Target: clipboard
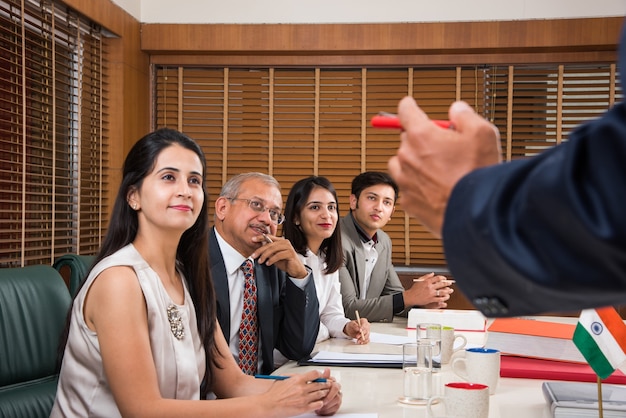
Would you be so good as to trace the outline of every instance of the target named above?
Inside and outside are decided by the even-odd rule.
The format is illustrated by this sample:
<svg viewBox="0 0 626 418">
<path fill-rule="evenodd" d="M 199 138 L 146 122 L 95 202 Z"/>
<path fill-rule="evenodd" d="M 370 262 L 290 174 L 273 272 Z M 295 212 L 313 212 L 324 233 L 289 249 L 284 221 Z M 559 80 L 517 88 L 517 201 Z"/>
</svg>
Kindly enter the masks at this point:
<svg viewBox="0 0 626 418">
<path fill-rule="evenodd" d="M 298 366 L 313 366 L 352 367 L 379 368 L 402 369 L 402 365 L 401 354 L 399 359 L 395 356 L 389 355 L 390 359 L 382 361 L 377 361 L 376 357 L 384 356 L 386 355 L 379 355 L 373 358 L 369 359 L 368 358 L 357 354 L 349 354 L 342 358 L 327 360 L 322 355 L 322 358 L 315 358 L 324 353 L 325 352 L 314 352 L 308 357 L 297 361 Z"/>
</svg>

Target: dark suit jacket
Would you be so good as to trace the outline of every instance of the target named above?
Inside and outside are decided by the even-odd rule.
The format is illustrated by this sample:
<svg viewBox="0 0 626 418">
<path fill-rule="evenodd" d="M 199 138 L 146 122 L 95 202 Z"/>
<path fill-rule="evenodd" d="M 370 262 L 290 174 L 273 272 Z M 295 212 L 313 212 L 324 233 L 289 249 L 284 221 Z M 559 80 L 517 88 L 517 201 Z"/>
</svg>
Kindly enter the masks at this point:
<svg viewBox="0 0 626 418">
<path fill-rule="evenodd" d="M 549 311 L 566 311 L 626 303 L 626 106 L 622 101 L 601 117 L 577 128 L 566 142 L 535 157 L 477 170 L 464 177 L 454 189 L 447 207 L 443 229 L 444 248 L 450 270 L 460 288 L 476 307 L 489 316 L 525 315 Z M 626 30 L 622 36 L 619 59 L 622 87 L 626 86 Z"/>
<path fill-rule="evenodd" d="M 274 266 L 259 265 L 255 263 L 255 274 L 257 285 L 257 311 L 261 340 L 261 357 L 263 361 L 262 373 L 269 374 L 274 370 L 273 349 L 276 348 L 289 359 L 298 360 L 309 356 L 314 347 L 319 327 L 319 305 L 312 275 L 304 289 L 298 288 L 284 272 Z M 209 246 L 212 277 L 216 291 L 217 309 L 217 317 L 227 342 L 230 335 L 230 300 L 226 269 L 214 229 L 210 231 Z"/>
<path fill-rule="evenodd" d="M 355 319 L 355 311 L 359 310 L 360 316 L 366 318 L 371 322 L 391 322 L 394 316 L 393 307 L 393 295 L 405 291 L 391 261 L 392 251 L 392 245 L 390 237 L 381 230 L 377 231 L 378 242 L 374 245 L 378 253 L 378 258 L 371 275 L 370 282 L 366 295 L 366 299 L 359 299 L 360 289 L 364 286 L 366 261 L 366 256 L 361 239 L 349 213 L 341 221 L 342 244 L 344 257 L 344 263 L 339 271 L 342 299 L 345 313 L 348 318 Z"/>
</svg>

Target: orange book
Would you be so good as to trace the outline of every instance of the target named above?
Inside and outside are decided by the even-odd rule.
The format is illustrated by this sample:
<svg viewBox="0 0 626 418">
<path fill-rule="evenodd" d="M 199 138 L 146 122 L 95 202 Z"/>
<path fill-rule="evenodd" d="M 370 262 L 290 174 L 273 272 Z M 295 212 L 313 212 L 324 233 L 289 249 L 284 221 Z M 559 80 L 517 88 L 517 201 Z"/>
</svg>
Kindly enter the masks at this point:
<svg viewBox="0 0 626 418">
<path fill-rule="evenodd" d="M 520 318 L 496 318 L 488 329 L 486 347 L 497 349 L 504 354 L 542 359 L 586 363 L 584 358 L 573 342 L 572 338 L 576 324 L 571 324 Z"/>
</svg>

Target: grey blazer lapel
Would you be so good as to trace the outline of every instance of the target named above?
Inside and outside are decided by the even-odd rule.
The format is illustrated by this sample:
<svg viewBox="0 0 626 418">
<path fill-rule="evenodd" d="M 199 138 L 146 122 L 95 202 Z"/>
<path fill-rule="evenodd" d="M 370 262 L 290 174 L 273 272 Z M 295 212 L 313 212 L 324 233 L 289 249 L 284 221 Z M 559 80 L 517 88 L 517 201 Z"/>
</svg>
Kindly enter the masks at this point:
<svg viewBox="0 0 626 418">
<path fill-rule="evenodd" d="M 359 240 L 355 248 L 355 257 L 356 263 L 355 267 L 357 272 L 359 291 L 360 292 L 357 296 L 360 300 L 362 290 L 366 288 L 365 278 L 366 274 L 366 262 L 364 249 L 361 243 L 360 238 L 357 237 Z"/>
<path fill-rule="evenodd" d="M 353 277 L 354 282 L 359 293 L 355 296 L 360 299 L 362 289 L 365 289 L 365 272 L 366 268 L 365 253 L 362 242 L 350 215 L 347 215 L 344 219 L 342 226 L 346 231 L 353 246 L 352 249 L 354 257 L 354 266 L 356 273 L 356 281 Z"/>
<path fill-rule="evenodd" d="M 383 292 L 386 283 L 387 271 L 387 265 L 383 259 L 385 252 L 380 250 L 383 248 L 379 245 L 375 246 L 377 253 L 377 261 L 373 268 L 371 277 L 370 282 L 370 286 L 368 287 L 367 296 L 369 298 L 376 298 L 380 297 Z"/>
</svg>

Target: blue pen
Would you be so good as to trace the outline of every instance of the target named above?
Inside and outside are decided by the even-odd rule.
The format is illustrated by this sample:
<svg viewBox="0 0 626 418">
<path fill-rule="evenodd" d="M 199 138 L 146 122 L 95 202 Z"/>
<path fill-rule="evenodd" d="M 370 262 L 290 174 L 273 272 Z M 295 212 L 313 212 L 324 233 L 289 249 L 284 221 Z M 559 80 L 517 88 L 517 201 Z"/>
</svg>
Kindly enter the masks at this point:
<svg viewBox="0 0 626 418">
<path fill-rule="evenodd" d="M 255 378 L 265 379 L 278 380 L 284 380 L 289 378 L 291 376 L 271 375 L 267 375 L 258 374 L 254 376 L 256 377 Z M 312 380 L 312 382 L 324 383 L 327 382 L 327 378 L 319 378 Z"/>
</svg>

